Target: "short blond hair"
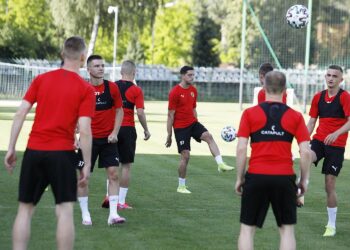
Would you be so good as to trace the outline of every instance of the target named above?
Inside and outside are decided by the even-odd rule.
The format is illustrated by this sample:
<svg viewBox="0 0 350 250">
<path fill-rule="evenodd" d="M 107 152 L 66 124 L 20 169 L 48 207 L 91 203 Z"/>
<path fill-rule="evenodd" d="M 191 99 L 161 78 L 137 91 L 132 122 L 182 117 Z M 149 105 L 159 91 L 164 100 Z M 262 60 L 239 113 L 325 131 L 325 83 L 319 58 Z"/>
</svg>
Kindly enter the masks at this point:
<svg viewBox="0 0 350 250">
<path fill-rule="evenodd" d="M 62 52 L 63 59 L 68 58 L 66 59 L 75 60 L 79 60 L 82 54 L 85 53 L 86 47 L 86 46 L 85 42 L 83 38 L 79 36 L 72 36 L 65 41 L 64 44 Z"/>
<path fill-rule="evenodd" d="M 130 76 L 134 75 L 136 72 L 136 66 L 134 62 L 130 60 L 127 60 L 123 61 L 123 62 L 121 66 L 121 75 L 125 75 Z"/>
</svg>

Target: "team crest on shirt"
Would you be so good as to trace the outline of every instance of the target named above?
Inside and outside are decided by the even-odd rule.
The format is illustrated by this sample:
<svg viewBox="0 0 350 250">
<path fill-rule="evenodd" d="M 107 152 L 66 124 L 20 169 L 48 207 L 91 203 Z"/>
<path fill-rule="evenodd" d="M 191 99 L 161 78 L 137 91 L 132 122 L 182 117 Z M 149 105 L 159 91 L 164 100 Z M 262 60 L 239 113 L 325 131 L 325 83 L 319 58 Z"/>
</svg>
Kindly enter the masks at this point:
<svg viewBox="0 0 350 250">
<path fill-rule="evenodd" d="M 193 98 L 194 96 L 194 92 L 191 92 L 190 94 Z"/>
</svg>

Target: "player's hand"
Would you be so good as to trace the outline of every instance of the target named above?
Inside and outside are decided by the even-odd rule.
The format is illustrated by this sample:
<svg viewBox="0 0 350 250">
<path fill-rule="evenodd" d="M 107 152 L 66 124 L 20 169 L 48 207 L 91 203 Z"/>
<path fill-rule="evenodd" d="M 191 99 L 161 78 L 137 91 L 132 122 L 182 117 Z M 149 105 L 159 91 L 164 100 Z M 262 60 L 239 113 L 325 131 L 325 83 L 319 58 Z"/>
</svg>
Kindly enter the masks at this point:
<svg viewBox="0 0 350 250">
<path fill-rule="evenodd" d="M 80 147 L 80 142 L 78 138 L 76 137 L 75 136 L 74 145 L 74 147 L 77 151 Z"/>
<path fill-rule="evenodd" d="M 144 133 L 144 140 L 148 140 L 151 136 L 150 132 L 147 130 L 145 130 Z"/>
<path fill-rule="evenodd" d="M 8 171 L 8 173 L 12 174 L 13 170 L 15 167 L 17 158 L 16 153 L 14 150 L 9 150 L 5 156 L 4 162 L 6 170 Z"/>
<path fill-rule="evenodd" d="M 118 137 L 116 133 L 113 133 L 109 135 L 108 138 L 108 143 L 114 143 L 118 142 Z"/>
<path fill-rule="evenodd" d="M 301 197 L 302 196 L 306 193 L 308 186 L 308 181 L 303 181 L 301 179 L 297 185 L 298 188 L 297 197 Z"/>
<path fill-rule="evenodd" d="M 172 136 L 170 135 L 168 135 L 167 138 L 165 145 L 166 147 L 170 147 L 172 143 Z"/>
<path fill-rule="evenodd" d="M 326 145 L 330 145 L 335 142 L 338 137 L 339 136 L 337 132 L 334 132 L 330 134 L 325 138 L 324 143 Z"/>
<path fill-rule="evenodd" d="M 236 194 L 240 196 L 242 195 L 243 189 L 244 180 L 237 180 L 235 186 L 235 190 Z"/>
<path fill-rule="evenodd" d="M 89 183 L 88 182 L 90 175 L 91 166 L 86 164 L 85 164 L 83 168 L 80 171 L 79 169 L 80 174 L 78 184 L 80 186 L 85 186 Z"/>
</svg>

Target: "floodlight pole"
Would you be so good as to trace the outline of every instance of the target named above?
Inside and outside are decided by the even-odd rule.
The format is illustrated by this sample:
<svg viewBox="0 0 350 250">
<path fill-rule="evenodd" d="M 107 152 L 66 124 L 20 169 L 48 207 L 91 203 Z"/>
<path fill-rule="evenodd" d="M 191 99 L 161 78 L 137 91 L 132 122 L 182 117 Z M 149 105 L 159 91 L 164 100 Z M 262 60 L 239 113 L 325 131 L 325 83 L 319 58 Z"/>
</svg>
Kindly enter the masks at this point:
<svg viewBox="0 0 350 250">
<path fill-rule="evenodd" d="M 114 40 L 113 57 L 113 61 L 112 76 L 112 80 L 115 81 L 115 70 L 116 66 L 117 44 L 117 36 L 118 16 L 118 6 L 109 6 L 108 9 L 108 13 L 110 14 L 114 13 L 115 14 L 114 27 Z"/>
<path fill-rule="evenodd" d="M 312 0 L 309 0 L 308 2 L 309 18 L 309 22 L 307 26 L 306 43 L 305 54 L 304 71 L 304 75 L 303 94 L 303 112 L 306 113 L 306 100 L 308 76 L 309 63 L 310 47 L 311 31 L 312 11 Z"/>
<path fill-rule="evenodd" d="M 243 103 L 243 77 L 244 71 L 245 53 L 245 49 L 246 43 L 245 45 L 246 29 L 246 11 L 247 7 L 246 4 L 246 0 L 243 0 L 242 13 L 242 24 L 241 43 L 240 63 L 240 76 L 239 95 L 239 104 L 240 110 L 243 110 L 242 101 Z"/>
</svg>

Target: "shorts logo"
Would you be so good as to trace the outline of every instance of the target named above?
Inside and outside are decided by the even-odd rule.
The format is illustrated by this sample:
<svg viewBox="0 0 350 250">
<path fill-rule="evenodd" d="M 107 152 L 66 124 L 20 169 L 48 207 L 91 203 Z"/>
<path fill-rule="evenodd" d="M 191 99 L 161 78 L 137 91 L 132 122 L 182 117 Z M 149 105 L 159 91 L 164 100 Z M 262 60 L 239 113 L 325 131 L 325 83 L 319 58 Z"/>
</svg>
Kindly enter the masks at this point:
<svg viewBox="0 0 350 250">
<path fill-rule="evenodd" d="M 119 162 L 119 158 L 118 157 L 114 158 Z"/>
<path fill-rule="evenodd" d="M 84 166 L 84 161 L 81 161 L 81 159 L 78 163 L 78 167 L 81 168 Z"/>
<path fill-rule="evenodd" d="M 181 144 L 179 145 L 184 145 L 184 141 L 183 140 L 179 142 Z"/>
<path fill-rule="evenodd" d="M 333 171 L 337 171 L 337 168 L 339 168 L 334 166 L 334 165 L 330 166 L 335 170 Z"/>
</svg>

